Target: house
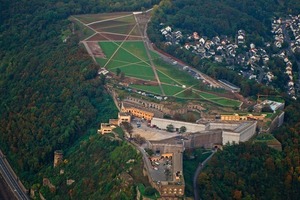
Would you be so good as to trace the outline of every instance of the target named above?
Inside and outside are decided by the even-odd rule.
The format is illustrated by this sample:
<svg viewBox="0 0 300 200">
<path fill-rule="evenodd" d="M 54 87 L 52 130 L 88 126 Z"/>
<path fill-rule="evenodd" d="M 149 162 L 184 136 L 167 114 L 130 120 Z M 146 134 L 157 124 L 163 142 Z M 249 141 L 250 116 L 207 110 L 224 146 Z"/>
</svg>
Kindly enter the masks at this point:
<svg viewBox="0 0 300 200">
<path fill-rule="evenodd" d="M 173 29 L 169 26 L 168 26 L 164 29 L 168 32 L 171 32 L 172 30 Z"/>
<path fill-rule="evenodd" d="M 200 38 L 199 41 L 201 45 L 204 45 L 205 43 L 205 39 L 204 38 Z"/>
<path fill-rule="evenodd" d="M 98 133 L 104 134 L 111 133 L 114 128 L 115 128 L 117 127 L 108 123 L 101 123 L 100 128 L 98 131 Z"/>
<path fill-rule="evenodd" d="M 196 40 L 200 40 L 198 39 L 200 38 L 197 32 L 194 32 L 193 34 L 193 38 Z"/>
</svg>

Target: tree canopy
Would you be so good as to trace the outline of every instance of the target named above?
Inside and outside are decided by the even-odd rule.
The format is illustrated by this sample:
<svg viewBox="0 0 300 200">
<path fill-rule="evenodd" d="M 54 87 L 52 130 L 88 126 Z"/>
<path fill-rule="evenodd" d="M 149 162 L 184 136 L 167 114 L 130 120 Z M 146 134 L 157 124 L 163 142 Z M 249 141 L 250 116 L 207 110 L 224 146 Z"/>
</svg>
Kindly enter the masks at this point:
<svg viewBox="0 0 300 200">
<path fill-rule="evenodd" d="M 97 76 L 98 66 L 94 64 L 84 49 L 79 45 L 79 40 L 76 33 L 72 35 L 73 29 L 72 23 L 68 20 L 69 15 L 77 14 L 119 11 L 139 10 L 143 7 L 148 9 L 157 0 L 147 0 L 139 1 L 135 0 L 123 1 L 106 0 L 94 1 L 83 0 L 79 1 L 37 0 L 19 1 L 1 0 L 0 35 L 0 142 L 1 148 L 27 186 L 35 182 L 36 174 L 52 161 L 54 150 L 60 149 L 65 150 L 72 146 L 81 136 L 90 133 L 96 133 L 96 128 L 100 122 L 116 116 L 117 111 L 110 96 L 106 93 L 104 87 L 105 81 Z M 64 41 L 67 33 L 68 39 Z"/>
</svg>

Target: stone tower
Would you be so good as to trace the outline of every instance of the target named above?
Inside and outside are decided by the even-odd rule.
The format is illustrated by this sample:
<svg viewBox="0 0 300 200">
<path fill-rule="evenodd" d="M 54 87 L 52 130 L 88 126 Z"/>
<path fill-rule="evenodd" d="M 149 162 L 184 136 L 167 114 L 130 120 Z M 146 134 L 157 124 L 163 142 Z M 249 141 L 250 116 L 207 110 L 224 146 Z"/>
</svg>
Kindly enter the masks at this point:
<svg viewBox="0 0 300 200">
<path fill-rule="evenodd" d="M 63 154 L 62 150 L 56 150 L 54 153 L 54 167 L 56 167 L 61 163 L 63 162 Z"/>
</svg>

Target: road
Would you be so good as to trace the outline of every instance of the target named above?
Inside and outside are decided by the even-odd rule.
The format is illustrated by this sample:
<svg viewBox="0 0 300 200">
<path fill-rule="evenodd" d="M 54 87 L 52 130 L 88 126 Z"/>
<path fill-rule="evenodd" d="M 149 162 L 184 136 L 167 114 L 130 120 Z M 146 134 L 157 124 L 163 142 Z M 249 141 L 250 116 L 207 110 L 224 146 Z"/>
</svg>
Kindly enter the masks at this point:
<svg viewBox="0 0 300 200">
<path fill-rule="evenodd" d="M 3 156 L 1 156 L 0 159 L 0 171 L 3 177 L 12 191 L 13 191 L 15 195 L 18 200 L 29 200 L 28 196 L 25 193 L 20 186 L 18 182 L 20 180 L 17 180 L 7 165 L 8 164 L 4 161 L 5 157 Z"/>
<path fill-rule="evenodd" d="M 195 200 L 200 200 L 199 191 L 198 182 L 197 184 L 197 179 L 201 171 L 204 167 L 205 165 L 212 157 L 216 152 L 217 151 L 213 151 L 211 155 L 205 160 L 201 163 L 199 163 L 199 165 L 194 175 L 193 181 L 194 197 Z"/>
<path fill-rule="evenodd" d="M 3 200 L 17 200 L 15 196 L 13 191 L 11 191 L 11 190 L 6 182 L 3 178 L 1 174 L 0 175 L 0 199 Z"/>
</svg>

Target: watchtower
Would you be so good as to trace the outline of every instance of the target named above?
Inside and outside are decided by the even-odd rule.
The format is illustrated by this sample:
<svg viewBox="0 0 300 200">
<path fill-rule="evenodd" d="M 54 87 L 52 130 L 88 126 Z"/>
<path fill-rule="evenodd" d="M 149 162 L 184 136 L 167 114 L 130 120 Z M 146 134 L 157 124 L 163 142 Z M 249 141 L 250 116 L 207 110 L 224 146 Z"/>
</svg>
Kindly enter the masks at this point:
<svg viewBox="0 0 300 200">
<path fill-rule="evenodd" d="M 54 167 L 57 167 L 59 164 L 63 162 L 63 151 L 61 150 L 56 150 L 54 153 Z"/>
</svg>

